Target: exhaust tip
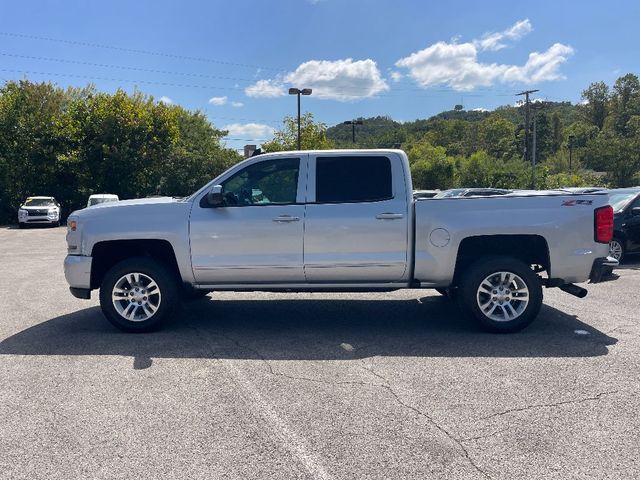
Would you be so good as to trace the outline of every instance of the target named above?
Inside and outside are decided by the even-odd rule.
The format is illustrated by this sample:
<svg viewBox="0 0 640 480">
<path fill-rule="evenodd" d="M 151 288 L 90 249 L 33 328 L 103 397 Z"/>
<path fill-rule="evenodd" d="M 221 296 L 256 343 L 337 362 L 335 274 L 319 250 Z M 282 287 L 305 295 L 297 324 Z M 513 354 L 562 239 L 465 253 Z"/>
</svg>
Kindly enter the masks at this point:
<svg viewBox="0 0 640 480">
<path fill-rule="evenodd" d="M 587 296 L 588 292 L 587 290 L 574 284 L 565 284 L 558 287 L 563 291 L 579 298 L 583 298 Z"/>
</svg>

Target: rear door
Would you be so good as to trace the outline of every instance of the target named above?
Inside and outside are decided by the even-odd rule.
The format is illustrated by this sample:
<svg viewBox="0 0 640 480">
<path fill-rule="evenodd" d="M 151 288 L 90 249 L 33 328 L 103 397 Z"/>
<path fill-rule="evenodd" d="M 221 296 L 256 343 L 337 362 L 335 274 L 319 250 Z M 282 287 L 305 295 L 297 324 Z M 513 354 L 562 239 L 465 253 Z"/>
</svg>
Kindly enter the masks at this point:
<svg viewBox="0 0 640 480">
<path fill-rule="evenodd" d="M 343 283 L 354 282 L 388 282 L 401 281 L 407 269 L 408 234 L 410 218 L 408 198 L 402 159 L 396 153 L 374 154 L 368 153 L 343 155 L 318 153 L 310 155 L 304 242 L 304 269 L 307 282 Z"/>
</svg>

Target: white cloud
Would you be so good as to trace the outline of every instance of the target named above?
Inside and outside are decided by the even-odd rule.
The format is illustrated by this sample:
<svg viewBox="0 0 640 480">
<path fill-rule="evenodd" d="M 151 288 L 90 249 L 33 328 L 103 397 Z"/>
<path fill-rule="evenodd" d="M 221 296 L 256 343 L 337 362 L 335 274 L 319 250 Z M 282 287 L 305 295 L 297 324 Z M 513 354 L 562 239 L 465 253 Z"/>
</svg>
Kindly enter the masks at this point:
<svg viewBox="0 0 640 480">
<path fill-rule="evenodd" d="M 487 109 L 482 107 L 479 107 L 471 109 L 471 111 L 478 112 L 489 112 L 489 109 Z"/>
<path fill-rule="evenodd" d="M 253 123 L 242 124 L 234 123 L 225 126 L 221 129 L 229 131 L 228 136 L 241 137 L 245 140 L 262 140 L 271 138 L 275 132 L 274 128 L 268 125 Z"/>
<path fill-rule="evenodd" d="M 261 80 L 245 89 L 245 93 L 251 97 L 277 97 L 285 94 L 287 86 L 312 89 L 314 97 L 318 98 L 345 101 L 371 97 L 389 89 L 380 72 L 375 61 L 369 59 L 355 61 L 349 58 L 335 61 L 324 61 L 312 60 L 301 64 L 293 71 L 273 79 Z"/>
<path fill-rule="evenodd" d="M 403 76 L 400 72 L 396 71 L 392 71 L 390 74 L 391 78 L 394 82 L 399 82 L 403 77 Z"/>
<path fill-rule="evenodd" d="M 284 86 L 280 82 L 273 80 L 259 80 L 254 84 L 246 88 L 245 89 L 245 94 L 250 97 L 257 97 L 272 98 L 279 97 L 285 95 Z"/>
<path fill-rule="evenodd" d="M 244 106 L 244 103 L 236 101 L 232 101 L 231 104 L 234 107 L 239 108 Z"/>
<path fill-rule="evenodd" d="M 370 59 L 354 61 L 349 58 L 335 61 L 321 61 L 313 60 L 303 63 L 294 71 L 285 76 L 285 82 L 303 88 L 312 88 L 314 97 L 344 101 L 374 96 L 390 88 L 383 79 L 375 61 Z"/>
<path fill-rule="evenodd" d="M 208 100 L 208 103 L 213 105 L 220 106 L 225 105 L 227 102 L 227 96 L 222 96 L 220 97 L 213 97 Z"/>
<path fill-rule="evenodd" d="M 167 96 L 163 96 L 159 98 L 159 103 L 161 103 L 169 105 L 173 104 L 173 100 Z"/>
<path fill-rule="evenodd" d="M 523 83 L 527 84 L 566 78 L 560 73 L 560 68 L 574 52 L 572 47 L 558 43 L 554 44 L 544 52 L 531 52 L 525 65 L 513 65 L 494 63 L 483 63 L 478 60 L 478 52 L 486 49 L 495 50 L 502 48 L 500 41 L 504 38 L 517 39 L 532 29 L 529 20 L 522 20 L 503 32 L 486 36 L 482 39 L 463 43 L 441 41 L 397 61 L 396 66 L 408 69 L 408 73 L 421 87 L 426 88 L 438 85 L 446 85 L 456 90 L 465 91 L 471 90 L 479 86 L 491 86 L 497 83 Z"/>
<path fill-rule="evenodd" d="M 532 31 L 533 28 L 528 18 L 523 20 L 519 21 L 507 29 L 501 32 L 484 34 L 481 39 L 472 41 L 480 50 L 499 50 L 506 47 L 505 43 L 501 43 L 503 39 L 516 40 L 521 38 Z"/>
</svg>

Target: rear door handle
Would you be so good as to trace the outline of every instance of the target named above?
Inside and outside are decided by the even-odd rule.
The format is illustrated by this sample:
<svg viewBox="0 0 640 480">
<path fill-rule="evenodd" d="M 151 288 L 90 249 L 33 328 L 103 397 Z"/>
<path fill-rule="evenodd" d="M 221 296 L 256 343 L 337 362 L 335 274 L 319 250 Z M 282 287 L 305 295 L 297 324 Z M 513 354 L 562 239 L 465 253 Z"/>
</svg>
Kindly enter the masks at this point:
<svg viewBox="0 0 640 480">
<path fill-rule="evenodd" d="M 300 218 L 298 217 L 287 215 L 283 215 L 273 218 L 273 221 L 276 222 L 281 223 L 296 222 L 300 220 Z"/>
<path fill-rule="evenodd" d="M 384 213 L 376 215 L 376 219 L 385 220 L 401 219 L 403 218 L 403 214 L 399 213 Z"/>
</svg>

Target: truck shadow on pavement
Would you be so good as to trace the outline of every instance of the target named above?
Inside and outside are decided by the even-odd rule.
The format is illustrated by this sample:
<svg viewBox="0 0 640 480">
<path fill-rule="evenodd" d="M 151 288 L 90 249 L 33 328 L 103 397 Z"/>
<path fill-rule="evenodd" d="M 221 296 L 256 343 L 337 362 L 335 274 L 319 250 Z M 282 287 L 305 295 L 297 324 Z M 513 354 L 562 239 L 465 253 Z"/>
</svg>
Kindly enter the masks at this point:
<svg viewBox="0 0 640 480">
<path fill-rule="evenodd" d="M 143 334 L 124 334 L 107 323 L 98 307 L 89 308 L 48 320 L 11 336 L 0 342 L 0 354 L 37 355 L 112 355 L 133 357 L 136 369 L 151 367 L 152 358 L 196 358 L 282 360 L 347 360 L 379 356 L 451 357 L 588 357 L 604 355 L 617 340 L 552 307 L 544 306 L 540 315 L 532 325 L 520 333 L 505 335 L 485 333 L 472 320 L 466 319 L 452 303 L 444 298 L 431 296 L 415 300 L 373 300 L 363 299 L 305 300 L 289 299 L 267 300 L 202 300 L 185 305 L 175 320 L 159 332 Z"/>
</svg>

